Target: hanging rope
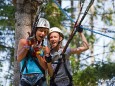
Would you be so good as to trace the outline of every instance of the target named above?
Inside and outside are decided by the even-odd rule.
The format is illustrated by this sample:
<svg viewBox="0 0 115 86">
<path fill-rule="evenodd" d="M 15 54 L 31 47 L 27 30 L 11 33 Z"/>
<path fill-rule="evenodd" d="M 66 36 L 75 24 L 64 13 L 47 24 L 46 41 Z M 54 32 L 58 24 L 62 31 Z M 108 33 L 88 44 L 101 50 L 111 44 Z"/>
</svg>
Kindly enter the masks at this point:
<svg viewBox="0 0 115 86">
<path fill-rule="evenodd" d="M 68 17 L 68 15 L 61 7 L 57 1 L 55 0 L 53 0 L 54 2 L 64 14 L 64 16 L 65 14 L 67 18 L 69 18 L 72 22 L 76 22 L 74 21 L 73 20 L 69 15 Z"/>
<path fill-rule="evenodd" d="M 41 14 L 43 10 L 44 7 L 45 9 L 45 5 L 49 2 L 46 0 L 41 0 L 43 1 L 39 0 L 38 1 L 38 5 L 36 15 L 35 20 L 32 27 L 32 31 L 31 34 L 29 33 L 28 32 L 29 36 L 33 36 L 35 31 L 35 29 L 39 20 L 39 19 L 41 16 Z"/>
<path fill-rule="evenodd" d="M 87 28 L 84 28 L 84 29 L 92 32 L 103 36 L 110 38 L 114 40 L 115 40 L 115 38 L 112 37 L 101 33 L 97 32 Z"/>
<path fill-rule="evenodd" d="M 77 19 L 77 21 L 75 23 L 74 27 L 70 36 L 63 50 L 62 54 L 64 54 L 69 44 L 73 38 L 75 34 L 77 31 L 77 30 L 81 24 L 88 12 L 94 1 L 95 0 L 91 0 L 84 13 L 84 14 L 81 19 L 78 25 L 78 21 L 80 19 Z"/>
<path fill-rule="evenodd" d="M 40 1 L 38 0 L 38 4 L 37 2 L 38 6 L 36 14 L 35 20 L 32 27 L 32 32 L 31 33 L 29 32 L 28 31 L 29 39 L 32 40 L 34 39 L 34 35 L 35 29 L 39 20 L 39 19 L 41 15 L 41 13 L 43 9 L 47 3 L 49 1 L 45 0 L 41 1 L 41 0 Z M 25 48 L 30 48 L 28 46 L 24 46 L 19 53 L 19 55 L 22 53 Z"/>
<path fill-rule="evenodd" d="M 80 2 L 80 9 L 77 20 L 76 21 L 77 23 L 80 17 L 80 15 L 82 11 L 83 5 L 84 7 L 84 1 L 86 0 L 82 1 L 82 0 Z"/>
</svg>

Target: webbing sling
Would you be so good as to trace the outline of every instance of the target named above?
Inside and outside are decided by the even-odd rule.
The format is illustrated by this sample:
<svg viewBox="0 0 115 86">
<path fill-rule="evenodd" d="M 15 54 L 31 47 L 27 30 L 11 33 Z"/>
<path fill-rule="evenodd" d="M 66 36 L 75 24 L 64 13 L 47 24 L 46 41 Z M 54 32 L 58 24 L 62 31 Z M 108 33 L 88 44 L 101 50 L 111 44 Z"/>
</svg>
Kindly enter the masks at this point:
<svg viewBox="0 0 115 86">
<path fill-rule="evenodd" d="M 36 58 L 35 56 L 34 58 L 33 58 L 36 64 L 40 69 L 45 76 L 45 71 L 39 63 L 37 59 Z"/>
<path fill-rule="evenodd" d="M 21 74 L 23 72 L 26 67 L 26 72 L 28 72 L 27 65 L 26 66 L 28 59 L 28 57 L 27 56 L 29 55 L 26 55 L 27 59 L 26 57 L 26 60 L 25 60 L 21 70 Z M 27 52 L 27 54 L 28 54 L 28 53 Z"/>
<path fill-rule="evenodd" d="M 52 77 L 51 76 L 51 80 L 54 80 L 58 71 L 61 64 L 61 60 L 63 59 L 59 58 L 58 61 L 58 63 L 56 67 Z"/>
<path fill-rule="evenodd" d="M 67 74 L 70 81 L 69 85 L 67 86 L 72 86 L 72 80 L 73 82 L 72 77 L 72 76 L 68 70 L 66 65 L 65 58 L 65 53 L 64 55 L 63 53 L 62 58 L 64 62 L 64 66 Z"/>
<path fill-rule="evenodd" d="M 67 68 L 65 61 L 65 55 L 63 53 L 62 58 L 60 58 L 58 59 L 58 63 L 56 67 L 52 77 L 51 78 L 50 82 L 50 86 L 57 86 L 55 82 L 54 81 L 54 80 L 59 69 L 61 64 L 63 63 L 61 61 L 63 60 L 65 70 L 70 81 L 69 85 L 67 86 L 72 86 L 72 77 L 70 73 Z"/>
</svg>

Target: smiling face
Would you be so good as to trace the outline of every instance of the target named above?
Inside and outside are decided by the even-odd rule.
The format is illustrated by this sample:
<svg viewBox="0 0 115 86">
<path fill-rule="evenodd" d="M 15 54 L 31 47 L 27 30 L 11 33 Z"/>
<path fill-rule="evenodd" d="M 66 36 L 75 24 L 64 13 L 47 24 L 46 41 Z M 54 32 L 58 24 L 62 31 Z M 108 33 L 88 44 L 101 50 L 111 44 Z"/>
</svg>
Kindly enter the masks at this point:
<svg viewBox="0 0 115 86">
<path fill-rule="evenodd" d="M 62 37 L 60 37 L 59 33 L 55 32 L 52 32 L 49 37 L 49 41 L 52 48 L 58 47 L 57 46 L 62 39 Z"/>
<path fill-rule="evenodd" d="M 42 41 L 48 33 L 48 29 L 46 28 L 39 28 L 38 30 L 37 28 L 36 34 L 36 38 L 38 41 Z"/>
</svg>

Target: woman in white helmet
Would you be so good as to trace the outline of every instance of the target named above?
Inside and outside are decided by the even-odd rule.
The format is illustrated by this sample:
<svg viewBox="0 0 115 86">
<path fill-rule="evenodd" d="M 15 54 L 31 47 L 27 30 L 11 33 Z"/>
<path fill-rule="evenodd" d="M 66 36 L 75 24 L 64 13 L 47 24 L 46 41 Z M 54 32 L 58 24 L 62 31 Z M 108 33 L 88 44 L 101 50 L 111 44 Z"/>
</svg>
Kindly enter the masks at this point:
<svg viewBox="0 0 115 86">
<path fill-rule="evenodd" d="M 83 31 L 83 28 L 79 28 L 78 31 L 81 38 L 83 42 L 83 45 L 80 47 L 76 48 L 72 48 L 68 47 L 66 50 L 65 55 L 64 53 L 65 61 L 65 62 L 67 69 L 65 68 L 64 63 L 61 59 L 61 61 L 59 60 L 61 58 L 63 58 L 63 54 L 62 56 L 61 54 L 63 50 L 62 45 L 62 41 L 64 37 L 63 33 L 61 31 L 58 27 L 52 27 L 49 32 L 48 38 L 51 49 L 50 54 L 52 58 L 52 67 L 54 71 L 54 73 L 52 77 L 51 78 L 50 82 L 50 86 L 73 86 L 72 83 L 72 74 L 71 67 L 69 62 L 69 58 L 71 54 L 78 54 L 82 53 L 82 52 L 87 50 L 89 48 L 88 43 L 82 31 Z M 58 69 L 57 65 L 60 64 L 60 61 L 61 63 L 61 65 L 59 67 Z M 58 71 L 55 70 L 59 69 L 58 70 Z M 69 71 L 69 73 L 66 72 Z"/>
<path fill-rule="evenodd" d="M 43 58 L 45 57 L 49 57 L 47 56 L 50 51 L 49 48 L 43 45 L 43 41 L 45 37 L 45 35 L 46 37 L 49 31 L 50 25 L 48 21 L 49 20 L 43 19 L 45 18 L 40 18 L 34 31 L 33 36 L 28 38 L 29 39 L 21 39 L 19 42 L 17 53 L 17 61 L 20 62 L 20 68 L 21 76 L 21 80 L 20 82 L 21 86 L 48 86 L 46 85 L 45 74 L 45 70 L 46 70 L 48 66 L 49 68 L 51 64 L 50 63 L 46 63 L 45 59 Z"/>
</svg>

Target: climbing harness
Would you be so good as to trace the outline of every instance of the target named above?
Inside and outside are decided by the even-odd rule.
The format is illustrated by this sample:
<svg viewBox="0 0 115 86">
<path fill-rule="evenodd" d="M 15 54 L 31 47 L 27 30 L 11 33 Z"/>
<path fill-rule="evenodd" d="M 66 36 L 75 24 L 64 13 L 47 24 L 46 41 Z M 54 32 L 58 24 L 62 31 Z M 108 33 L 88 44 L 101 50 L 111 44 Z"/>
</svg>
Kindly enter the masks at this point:
<svg viewBox="0 0 115 86">
<path fill-rule="evenodd" d="M 26 82 L 27 83 L 28 81 L 28 84 L 35 84 L 36 82 L 37 86 L 39 84 L 41 84 L 46 80 L 45 75 L 45 71 L 41 65 L 40 64 L 37 58 L 43 58 L 44 52 L 44 46 L 40 48 L 42 49 L 39 48 L 39 51 L 36 47 L 37 51 L 35 50 L 32 51 L 32 50 L 31 46 L 27 54 L 23 64 L 22 67 L 20 75 L 21 81 L 20 79 L 21 83 Z M 43 74 L 38 74 L 36 77 L 36 74 L 28 74 L 30 75 L 32 76 L 25 75 L 24 73 L 24 75 L 22 74 L 25 69 L 26 73 L 30 72 L 28 70 L 27 64 L 30 57 L 32 62 L 33 60 L 34 62 L 41 71 Z M 35 56 L 35 54 L 38 54 L 38 57 Z M 34 85 L 30 85 L 32 86 Z"/>
</svg>

